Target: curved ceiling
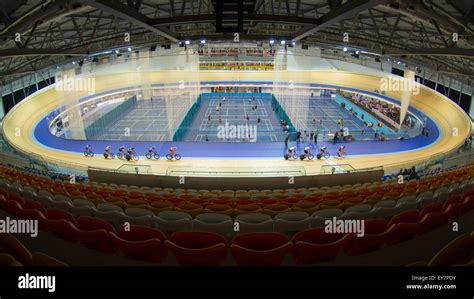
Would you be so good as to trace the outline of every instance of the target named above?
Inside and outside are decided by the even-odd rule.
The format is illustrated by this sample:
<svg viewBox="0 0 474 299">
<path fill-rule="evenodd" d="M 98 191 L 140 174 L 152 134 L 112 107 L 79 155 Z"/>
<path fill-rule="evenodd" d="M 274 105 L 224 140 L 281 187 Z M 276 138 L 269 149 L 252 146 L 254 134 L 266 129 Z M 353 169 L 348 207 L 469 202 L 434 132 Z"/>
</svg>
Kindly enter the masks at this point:
<svg viewBox="0 0 474 299">
<path fill-rule="evenodd" d="M 240 40 L 265 40 L 271 38 L 283 38 L 294 41 L 328 47 L 341 46 L 344 32 L 350 35 L 348 45 L 365 49 L 391 57 L 400 57 L 426 65 L 442 73 L 446 73 L 467 84 L 471 84 L 474 77 L 474 1 L 465 0 L 247 0 L 241 0 L 242 18 Z M 2 0 L 0 4 L 0 76 L 3 83 L 20 76 L 60 62 L 75 55 L 83 56 L 102 49 L 127 46 L 123 35 L 129 32 L 133 46 L 176 42 L 183 39 L 199 39 L 220 40 L 231 39 L 236 29 L 225 30 L 225 26 L 237 26 L 239 4 L 220 6 L 221 1 L 211 0 L 38 0 L 30 1 Z M 217 16 L 216 11 L 223 11 L 222 23 Z M 452 39 L 455 32 L 459 40 Z"/>
</svg>

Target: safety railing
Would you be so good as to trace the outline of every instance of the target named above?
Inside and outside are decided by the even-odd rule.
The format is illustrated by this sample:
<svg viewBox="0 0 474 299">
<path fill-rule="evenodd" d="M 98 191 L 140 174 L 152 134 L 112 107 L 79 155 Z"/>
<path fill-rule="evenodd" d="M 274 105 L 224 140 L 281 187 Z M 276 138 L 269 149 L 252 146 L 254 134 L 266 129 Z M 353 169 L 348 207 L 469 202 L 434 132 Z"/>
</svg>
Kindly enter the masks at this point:
<svg viewBox="0 0 474 299">
<path fill-rule="evenodd" d="M 146 165 L 130 164 L 124 164 L 118 168 L 116 172 L 125 173 L 141 173 L 150 174 L 152 173 L 152 169 L 150 165 Z"/>
<path fill-rule="evenodd" d="M 452 159 L 460 159 L 458 155 L 464 155 L 464 147 L 458 148 L 434 154 L 427 157 L 420 157 L 402 161 L 397 163 L 388 164 L 384 165 L 384 167 L 386 174 L 394 173 L 400 170 L 400 168 L 405 168 L 409 166 L 415 166 L 417 169 L 424 170 L 432 168 L 439 168 L 443 169 L 447 167 L 445 165 L 448 160 L 455 161 Z M 468 163 L 474 163 L 474 155 L 469 155 L 469 160 L 462 160 Z M 469 147 L 468 151 L 472 151 Z M 460 164 L 456 166 L 461 166 Z"/>
<path fill-rule="evenodd" d="M 166 175 L 171 176 L 178 176 L 182 175 L 191 176 L 213 176 L 220 177 L 224 176 L 235 177 L 260 176 L 303 176 L 307 174 L 304 167 L 287 166 L 271 167 L 191 167 L 193 168 L 182 166 L 171 166 L 167 168 Z"/>
</svg>

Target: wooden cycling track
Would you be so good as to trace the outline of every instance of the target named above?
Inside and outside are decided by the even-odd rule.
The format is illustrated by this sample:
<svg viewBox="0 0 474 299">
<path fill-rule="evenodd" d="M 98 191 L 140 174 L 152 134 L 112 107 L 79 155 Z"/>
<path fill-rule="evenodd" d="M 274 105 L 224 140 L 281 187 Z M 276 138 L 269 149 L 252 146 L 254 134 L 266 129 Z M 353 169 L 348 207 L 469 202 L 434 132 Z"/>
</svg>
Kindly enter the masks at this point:
<svg viewBox="0 0 474 299">
<path fill-rule="evenodd" d="M 444 96 L 422 85 L 420 93 L 412 96 L 411 105 L 428 115 L 436 122 L 441 130 L 440 137 L 436 143 L 427 147 L 407 152 L 390 153 L 381 155 L 348 157 L 342 160 L 289 161 L 263 158 L 255 159 L 203 159 L 195 158 L 172 162 L 162 159 L 155 161 L 139 161 L 141 165 L 145 164 L 150 165 L 153 173 L 166 174 L 170 165 L 183 167 L 190 170 L 195 169 L 243 169 L 248 173 L 261 168 L 270 166 L 275 169 L 298 166 L 304 168 L 306 174 L 319 174 L 322 165 L 335 164 L 349 164 L 356 169 L 379 167 L 393 170 L 425 161 L 438 154 L 452 152 L 460 146 L 471 133 L 471 121 L 461 108 Z M 83 169 L 90 167 L 117 170 L 125 162 L 118 160 L 105 160 L 100 154 L 93 158 L 84 158 L 81 154 L 57 150 L 43 146 L 34 139 L 32 131 L 41 118 L 58 107 L 87 95 L 86 92 L 59 91 L 51 86 L 33 94 L 14 107 L 4 118 L 3 130 L 5 139 L 18 150 L 28 154 L 34 153 L 51 162 Z M 202 81 L 272 81 L 276 78 L 274 72 L 261 71 L 173 71 L 134 71 L 111 74 L 94 75 L 96 93 L 135 85 L 144 85 L 156 83 L 178 82 L 182 80 L 190 82 L 198 79 Z M 343 86 L 372 91 L 380 88 L 381 77 L 373 75 L 330 70 L 332 71 L 283 71 L 278 73 L 278 80 L 311 83 L 318 83 Z M 401 99 L 401 92 L 390 91 L 385 94 L 396 99 Z"/>
</svg>

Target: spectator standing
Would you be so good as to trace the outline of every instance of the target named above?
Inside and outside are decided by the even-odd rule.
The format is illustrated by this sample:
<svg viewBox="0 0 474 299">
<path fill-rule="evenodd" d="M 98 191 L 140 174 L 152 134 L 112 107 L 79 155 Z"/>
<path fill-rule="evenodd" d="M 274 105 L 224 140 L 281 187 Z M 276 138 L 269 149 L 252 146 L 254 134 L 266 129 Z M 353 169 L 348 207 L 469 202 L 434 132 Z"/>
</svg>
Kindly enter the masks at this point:
<svg viewBox="0 0 474 299">
<path fill-rule="evenodd" d="M 284 142 L 285 144 L 285 148 L 288 148 L 288 143 L 290 136 L 290 135 L 288 132 L 287 135 L 285 138 Z"/>
<path fill-rule="evenodd" d="M 319 132 L 319 129 L 316 129 L 314 132 L 314 144 L 317 145 Z"/>
<path fill-rule="evenodd" d="M 415 166 L 412 166 L 411 170 L 409 174 L 409 180 L 413 180 L 417 179 L 418 176 L 415 169 Z"/>
</svg>

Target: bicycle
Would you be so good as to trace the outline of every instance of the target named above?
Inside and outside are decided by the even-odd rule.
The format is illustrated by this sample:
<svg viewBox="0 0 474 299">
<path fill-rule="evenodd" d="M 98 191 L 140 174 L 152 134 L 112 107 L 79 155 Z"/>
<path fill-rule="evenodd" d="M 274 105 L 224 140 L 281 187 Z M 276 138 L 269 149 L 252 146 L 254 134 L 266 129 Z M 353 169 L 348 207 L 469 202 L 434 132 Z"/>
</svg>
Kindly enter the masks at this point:
<svg viewBox="0 0 474 299">
<path fill-rule="evenodd" d="M 307 158 L 309 160 L 315 159 L 314 158 L 314 156 L 312 152 L 311 153 L 311 149 L 306 149 L 305 147 L 304 153 L 300 155 L 300 160 L 303 160 Z"/>
<path fill-rule="evenodd" d="M 172 160 L 173 158 L 177 160 L 180 160 L 181 158 L 182 157 L 178 154 L 170 155 L 172 154 L 167 154 L 166 157 L 168 160 Z"/>
<path fill-rule="evenodd" d="M 115 159 L 115 154 L 113 153 L 105 153 L 104 151 L 104 158 L 106 159 L 110 159 L 108 158 L 112 159 Z"/>
<path fill-rule="evenodd" d="M 86 152 L 88 151 L 84 151 L 84 157 L 94 157 L 94 153 L 92 151 Z"/>
<path fill-rule="evenodd" d="M 284 154 L 284 159 L 287 160 L 290 158 L 297 159 L 298 159 L 298 155 L 296 151 L 296 148 L 289 148 L 287 153 Z"/>
<path fill-rule="evenodd" d="M 321 153 L 317 154 L 317 159 L 321 159 L 323 157 L 326 159 L 328 159 L 330 156 L 329 150 L 324 146 L 325 147 L 321 147 L 320 152 Z"/>
<path fill-rule="evenodd" d="M 132 161 L 130 160 L 138 161 L 139 159 L 139 157 L 138 156 L 134 154 L 130 155 L 131 154 L 126 154 L 125 157 L 127 161 Z"/>
<path fill-rule="evenodd" d="M 146 154 L 146 158 L 149 159 L 156 159 L 156 160 L 160 159 L 160 155 L 155 151 L 156 152 L 149 152 Z"/>
<path fill-rule="evenodd" d="M 118 158 L 122 160 L 126 158 L 126 154 L 123 152 L 119 152 L 117 155 Z"/>
</svg>

